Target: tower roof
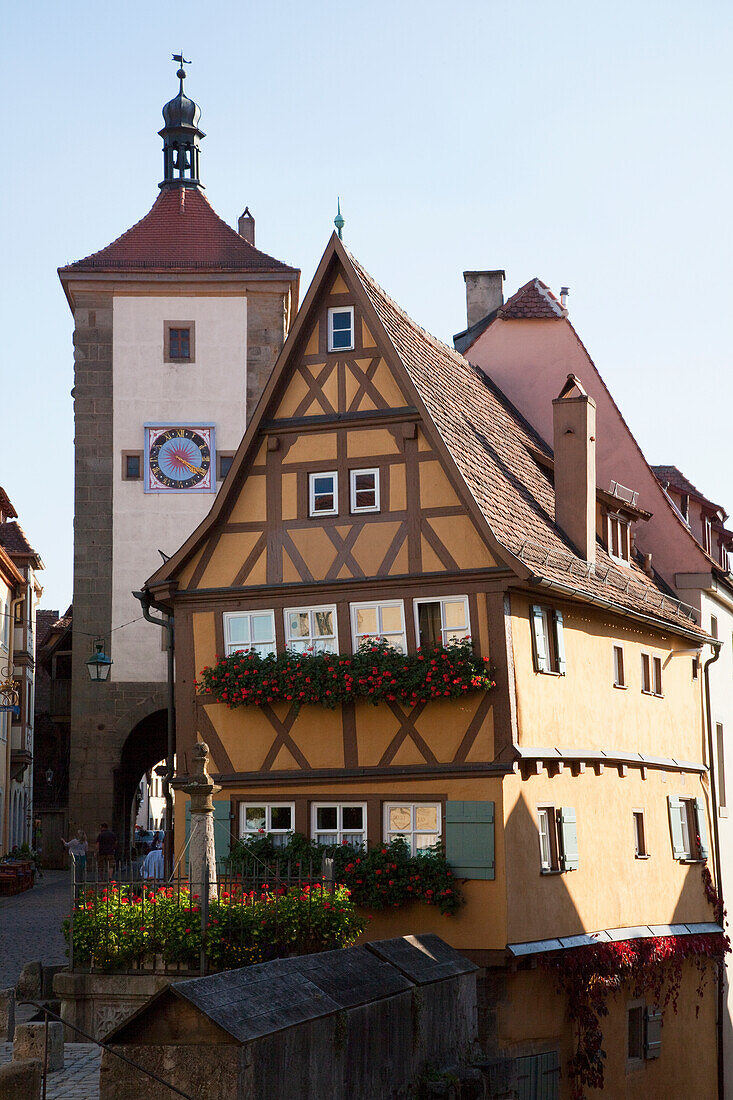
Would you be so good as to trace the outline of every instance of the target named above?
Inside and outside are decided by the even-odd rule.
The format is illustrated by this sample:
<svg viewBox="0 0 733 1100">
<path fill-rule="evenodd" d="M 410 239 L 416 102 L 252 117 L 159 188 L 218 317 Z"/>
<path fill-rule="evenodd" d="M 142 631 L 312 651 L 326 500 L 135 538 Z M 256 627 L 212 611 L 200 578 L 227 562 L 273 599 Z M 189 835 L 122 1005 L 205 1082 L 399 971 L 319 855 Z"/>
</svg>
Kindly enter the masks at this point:
<svg viewBox="0 0 733 1100">
<path fill-rule="evenodd" d="M 178 272 L 201 271 L 233 271 L 270 273 L 287 276 L 297 274 L 297 270 L 260 251 L 219 217 L 203 193 L 196 188 L 164 188 L 146 216 L 105 248 L 58 270 L 60 275 L 78 272 L 155 271 Z"/>
</svg>

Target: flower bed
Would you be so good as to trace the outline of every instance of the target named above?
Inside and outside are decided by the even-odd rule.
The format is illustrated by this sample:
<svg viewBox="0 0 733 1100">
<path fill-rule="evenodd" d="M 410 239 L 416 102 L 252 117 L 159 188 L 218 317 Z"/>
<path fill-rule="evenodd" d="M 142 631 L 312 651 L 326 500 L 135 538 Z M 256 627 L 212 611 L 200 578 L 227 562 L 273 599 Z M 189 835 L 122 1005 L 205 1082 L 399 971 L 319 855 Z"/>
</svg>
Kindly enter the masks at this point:
<svg viewBox="0 0 733 1100">
<path fill-rule="evenodd" d="M 293 833 L 286 847 L 275 847 L 267 836 L 238 841 L 233 844 L 229 859 L 231 872 L 242 873 L 254 862 L 272 868 L 289 866 L 296 873 L 309 873 L 312 867 L 319 874 L 324 857 L 334 859 L 334 880 L 348 887 L 352 901 L 360 908 L 376 910 L 403 906 L 417 901 L 436 906 L 442 914 L 454 914 L 463 904 L 462 894 L 439 843 L 413 857 L 406 842 L 401 838 L 370 848 L 345 844 L 328 846 L 313 843 L 300 834 Z"/>
<path fill-rule="evenodd" d="M 345 886 L 329 889 L 310 884 L 272 889 L 266 885 L 255 893 L 234 885 L 222 891 L 219 900 L 209 902 L 207 927 L 202 931 L 200 897 L 184 888 L 121 886 L 112 883 L 99 894 L 92 889 L 81 890 L 74 909 L 73 944 L 75 966 L 90 966 L 106 971 L 129 968 L 154 955 L 161 955 L 163 963 L 197 967 L 202 947 L 212 968 L 226 969 L 294 954 L 305 954 L 347 946 L 353 943 L 365 928 Z M 62 929 L 68 943 L 70 938 L 70 920 L 65 921 Z"/>
<path fill-rule="evenodd" d="M 219 659 L 214 666 L 204 668 L 196 685 L 197 690 L 211 695 L 231 708 L 252 705 L 259 706 L 285 701 L 297 707 L 316 704 L 331 708 L 363 698 L 375 704 L 384 701 L 413 705 L 433 699 L 458 698 L 475 691 L 488 691 L 495 687 L 486 659 L 475 657 L 469 638 L 455 641 L 446 646 L 423 647 L 414 654 L 400 654 L 381 639 L 364 641 L 355 655 L 290 651 L 262 657 L 253 651 L 240 651 Z"/>
</svg>

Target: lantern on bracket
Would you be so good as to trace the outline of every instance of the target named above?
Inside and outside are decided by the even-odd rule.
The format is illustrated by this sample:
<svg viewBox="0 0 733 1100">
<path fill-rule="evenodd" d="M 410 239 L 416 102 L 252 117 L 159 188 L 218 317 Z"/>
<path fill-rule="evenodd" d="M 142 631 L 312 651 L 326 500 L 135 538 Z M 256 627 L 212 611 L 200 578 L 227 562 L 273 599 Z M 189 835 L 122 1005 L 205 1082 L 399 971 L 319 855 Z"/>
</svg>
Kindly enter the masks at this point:
<svg viewBox="0 0 733 1100">
<path fill-rule="evenodd" d="M 98 639 L 95 643 L 95 650 L 91 657 L 87 660 L 86 665 L 92 682 L 105 682 L 108 680 L 112 663 L 112 659 L 108 657 L 104 651 L 104 643 L 102 639 Z"/>
</svg>

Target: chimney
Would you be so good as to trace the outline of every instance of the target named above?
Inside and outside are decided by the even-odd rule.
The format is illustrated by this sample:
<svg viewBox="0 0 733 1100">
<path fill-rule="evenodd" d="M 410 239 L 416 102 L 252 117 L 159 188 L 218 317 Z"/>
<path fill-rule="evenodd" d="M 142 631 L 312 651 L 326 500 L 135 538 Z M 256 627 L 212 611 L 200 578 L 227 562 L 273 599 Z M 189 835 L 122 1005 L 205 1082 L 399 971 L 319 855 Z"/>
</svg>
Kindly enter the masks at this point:
<svg viewBox="0 0 733 1100">
<path fill-rule="evenodd" d="M 575 546 L 583 558 L 591 565 L 595 565 L 596 547 L 596 405 L 575 375 L 569 374 L 566 382 L 557 398 L 553 400 L 554 471 L 555 491 L 555 521 Z"/>
<path fill-rule="evenodd" d="M 463 273 L 466 286 L 467 318 L 467 328 L 469 328 L 503 305 L 503 281 L 505 277 L 505 270 L 486 270 L 484 271 L 467 271 Z"/>
<path fill-rule="evenodd" d="M 255 220 L 247 206 L 238 220 L 238 231 L 239 235 L 253 245 L 255 244 Z"/>
</svg>

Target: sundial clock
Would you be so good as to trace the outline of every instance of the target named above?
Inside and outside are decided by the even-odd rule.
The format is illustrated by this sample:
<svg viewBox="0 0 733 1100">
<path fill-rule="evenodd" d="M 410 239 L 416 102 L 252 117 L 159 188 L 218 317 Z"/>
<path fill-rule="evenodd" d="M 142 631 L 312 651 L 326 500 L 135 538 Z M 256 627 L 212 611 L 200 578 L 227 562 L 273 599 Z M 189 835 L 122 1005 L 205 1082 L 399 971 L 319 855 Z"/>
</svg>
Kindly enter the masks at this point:
<svg viewBox="0 0 733 1100">
<path fill-rule="evenodd" d="M 159 424 L 145 426 L 145 492 L 215 492 L 215 483 L 212 467 L 212 456 L 214 452 L 214 426 L 197 424 Z"/>
</svg>

